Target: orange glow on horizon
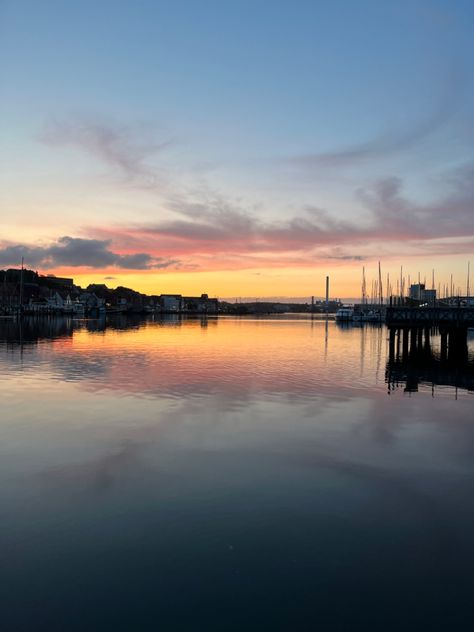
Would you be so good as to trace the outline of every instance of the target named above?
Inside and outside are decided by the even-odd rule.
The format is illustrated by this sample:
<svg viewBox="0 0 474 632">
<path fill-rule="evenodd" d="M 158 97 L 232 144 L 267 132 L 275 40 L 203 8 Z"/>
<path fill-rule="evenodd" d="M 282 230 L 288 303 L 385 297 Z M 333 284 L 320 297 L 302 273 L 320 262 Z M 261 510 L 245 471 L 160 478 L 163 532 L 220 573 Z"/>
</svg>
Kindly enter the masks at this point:
<svg viewBox="0 0 474 632">
<path fill-rule="evenodd" d="M 179 293 L 185 295 L 199 295 L 203 293 L 223 299 L 230 297 L 260 298 L 271 297 L 297 297 L 310 299 L 313 295 L 320 298 L 324 296 L 326 275 L 330 276 L 330 298 L 360 298 L 361 290 L 362 267 L 365 267 L 368 294 L 370 294 L 372 281 L 378 280 L 378 261 L 371 260 L 364 262 L 332 262 L 305 267 L 258 268 L 234 270 L 207 270 L 199 271 L 155 270 L 134 271 L 114 270 L 92 270 L 84 268 L 61 268 L 53 271 L 55 275 L 73 277 L 75 283 L 85 288 L 92 283 L 104 283 L 109 287 L 125 286 L 146 294 Z M 435 288 L 449 282 L 453 273 L 454 285 L 462 290 L 466 285 L 466 271 L 467 261 L 464 254 L 457 257 L 438 257 L 436 261 L 426 258 L 411 258 L 404 261 L 403 272 L 406 282 L 417 283 L 419 273 L 421 282 L 426 281 L 427 287 L 431 287 L 433 267 L 435 270 Z M 386 262 L 382 261 L 382 282 L 385 296 L 388 273 L 393 293 L 396 293 L 397 282 L 400 278 L 400 264 L 392 261 Z"/>
</svg>

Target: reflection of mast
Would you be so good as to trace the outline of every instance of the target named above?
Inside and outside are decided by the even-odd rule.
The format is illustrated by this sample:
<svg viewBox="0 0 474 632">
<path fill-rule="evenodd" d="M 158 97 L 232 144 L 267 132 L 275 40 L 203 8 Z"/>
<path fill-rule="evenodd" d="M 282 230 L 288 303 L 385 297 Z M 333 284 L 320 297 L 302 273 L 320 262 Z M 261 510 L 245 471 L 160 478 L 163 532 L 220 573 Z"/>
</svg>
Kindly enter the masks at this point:
<svg viewBox="0 0 474 632">
<path fill-rule="evenodd" d="M 326 316 L 325 323 L 325 338 L 324 353 L 324 357 L 325 363 L 327 362 L 328 346 L 328 319 Z"/>
<path fill-rule="evenodd" d="M 326 295 L 325 302 L 326 318 L 328 317 L 329 299 L 329 276 L 326 276 Z"/>
<path fill-rule="evenodd" d="M 22 363 L 23 361 L 24 344 L 23 337 L 23 319 L 19 319 L 19 334 L 20 352 L 20 356 Z"/>
</svg>

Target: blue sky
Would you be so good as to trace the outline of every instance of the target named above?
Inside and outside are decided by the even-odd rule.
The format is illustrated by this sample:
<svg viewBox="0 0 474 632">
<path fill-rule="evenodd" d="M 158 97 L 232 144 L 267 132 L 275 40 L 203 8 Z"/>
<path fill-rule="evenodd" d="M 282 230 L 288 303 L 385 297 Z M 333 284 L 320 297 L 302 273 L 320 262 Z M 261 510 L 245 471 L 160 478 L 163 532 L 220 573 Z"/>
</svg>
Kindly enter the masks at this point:
<svg viewBox="0 0 474 632">
<path fill-rule="evenodd" d="M 461 176 L 460 188 L 465 187 L 474 143 L 473 121 L 474 9 L 473 2 L 379 2 L 178 1 L 40 1 L 0 0 L 0 110 L 3 140 L 0 155 L 3 194 L 0 219 L 4 244 L 33 242 L 32 222 L 41 238 L 53 240 L 64 234 L 98 238 L 92 227 L 115 226 L 117 235 L 126 223 L 147 225 L 175 216 L 178 200 L 190 199 L 202 206 L 211 197 L 263 222 L 289 222 L 313 206 L 342 221 L 372 222 L 372 211 L 362 193 L 387 179 L 396 179 L 411 204 L 438 205 L 453 194 L 453 182 Z M 104 130 L 119 136 L 120 165 L 103 145 Z M 141 169 L 140 182 L 122 167 L 124 151 Z M 152 190 L 142 182 L 144 173 L 157 184 Z M 192 263 L 185 250 L 182 257 L 189 269 L 204 262 Z M 330 240 L 331 247 L 347 248 L 345 243 Z M 317 260 L 328 253 L 311 250 Z M 392 258 L 395 246 L 381 253 Z M 299 254 L 307 255 L 309 246 L 305 242 Z M 373 257 L 375 247 L 359 256 Z M 468 221 L 461 235 L 470 236 Z M 115 235 L 114 247 L 122 247 Z M 465 203 L 461 213 L 466 224 Z"/>
</svg>

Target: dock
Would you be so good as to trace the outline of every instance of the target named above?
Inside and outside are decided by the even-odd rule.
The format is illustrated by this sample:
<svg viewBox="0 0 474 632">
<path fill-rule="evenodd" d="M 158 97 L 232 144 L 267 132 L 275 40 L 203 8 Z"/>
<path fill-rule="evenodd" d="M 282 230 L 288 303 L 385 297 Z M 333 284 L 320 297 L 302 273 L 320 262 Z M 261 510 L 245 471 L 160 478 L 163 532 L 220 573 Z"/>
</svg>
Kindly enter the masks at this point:
<svg viewBox="0 0 474 632">
<path fill-rule="evenodd" d="M 391 306 L 386 309 L 386 324 L 389 330 L 389 361 L 392 367 L 398 368 L 408 361 L 420 360 L 428 355 L 431 347 L 430 338 L 433 333 L 440 334 L 440 352 L 438 360 L 444 371 L 449 364 L 460 366 L 464 365 L 468 359 L 468 329 L 474 326 L 474 307 L 468 306 L 438 306 Z"/>
<path fill-rule="evenodd" d="M 424 307 L 412 306 L 386 306 L 385 321 L 388 326 L 395 326 L 395 325 L 412 327 L 421 326 L 441 326 L 443 325 L 451 327 L 474 327 L 474 307 L 452 306 L 428 306 Z"/>
</svg>

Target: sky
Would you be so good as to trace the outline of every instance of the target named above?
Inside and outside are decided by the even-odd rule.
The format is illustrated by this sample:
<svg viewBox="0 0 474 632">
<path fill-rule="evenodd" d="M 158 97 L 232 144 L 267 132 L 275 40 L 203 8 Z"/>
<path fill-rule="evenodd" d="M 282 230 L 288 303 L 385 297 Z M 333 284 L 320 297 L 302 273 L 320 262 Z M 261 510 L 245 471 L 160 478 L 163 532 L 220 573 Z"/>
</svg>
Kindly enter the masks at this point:
<svg viewBox="0 0 474 632">
<path fill-rule="evenodd" d="M 474 3 L 469 0 L 352 1 L 206 0 L 82 0 L 76 4 L 59 0 L 0 0 L 0 267 L 18 267 L 24 256 L 25 266 L 46 274 L 72 276 L 77 284 L 105 283 L 155 294 L 170 292 L 228 297 L 300 297 L 324 295 L 326 274 L 330 276 L 332 297 L 359 297 L 363 267 L 369 290 L 381 264 L 385 293 L 402 275 L 443 288 L 452 282 L 465 293 L 468 262 L 474 259 Z"/>
</svg>

